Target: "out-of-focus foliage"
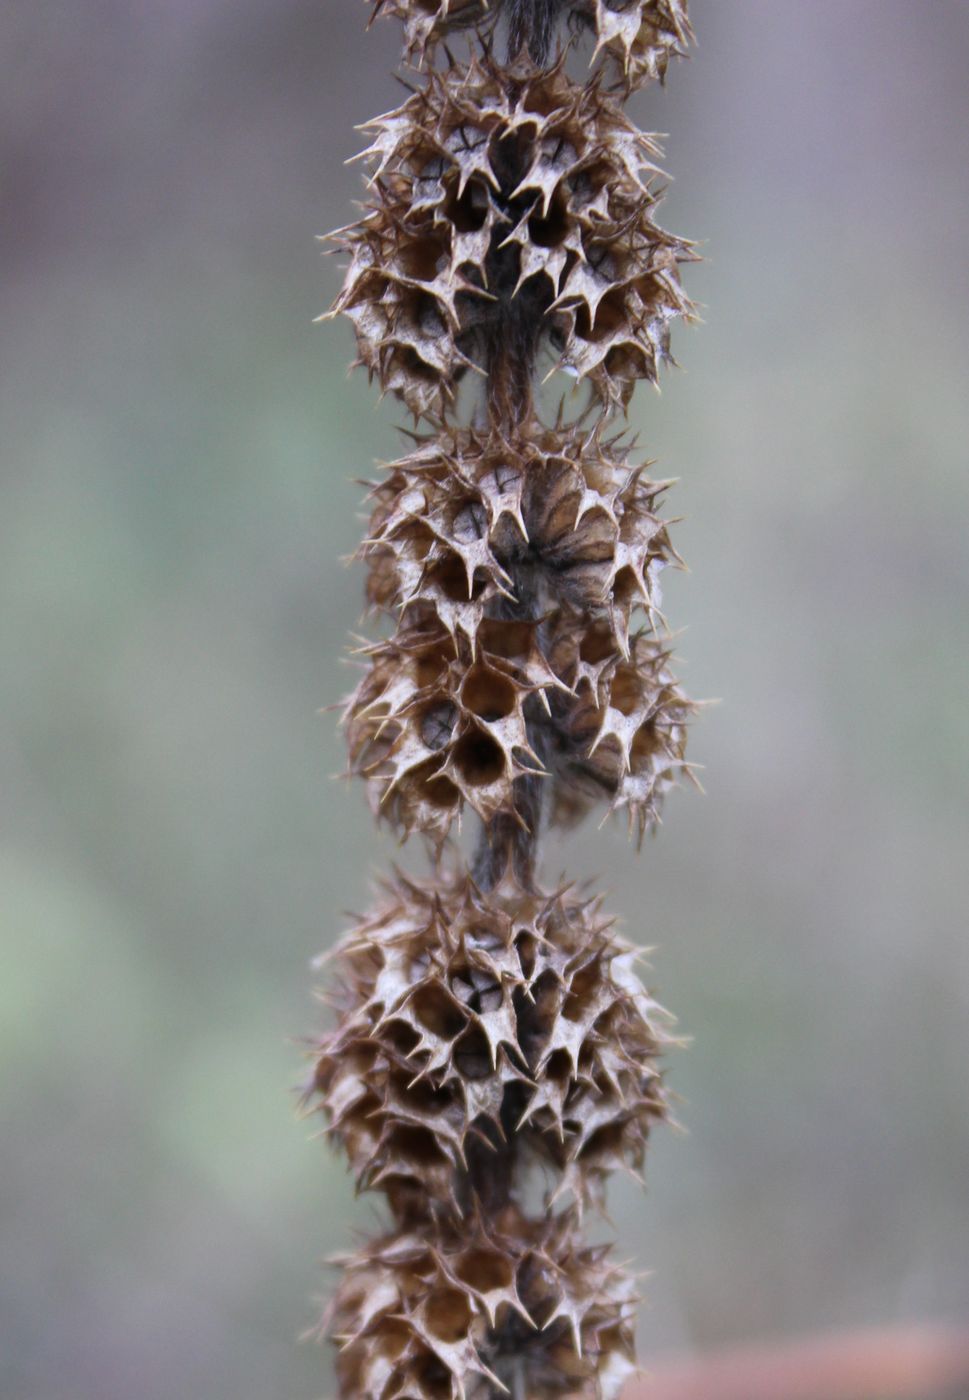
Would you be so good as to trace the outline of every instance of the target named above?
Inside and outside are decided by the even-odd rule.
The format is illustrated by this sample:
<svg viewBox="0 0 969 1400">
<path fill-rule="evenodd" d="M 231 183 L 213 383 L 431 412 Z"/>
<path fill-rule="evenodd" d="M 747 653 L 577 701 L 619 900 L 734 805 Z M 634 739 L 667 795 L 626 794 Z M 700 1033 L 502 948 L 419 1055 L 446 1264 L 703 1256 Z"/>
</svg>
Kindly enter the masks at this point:
<svg viewBox="0 0 969 1400">
<path fill-rule="evenodd" d="M 360 145 L 351 123 L 395 105 L 393 23 L 363 34 L 366 7 L 351 0 L 12 1 L 0 8 L 3 500 L 0 506 L 0 934 L 1 1392 L 5 1400 L 315 1397 L 328 1389 L 327 1355 L 295 1342 L 294 1317 L 313 1321 L 318 1256 L 345 1242 L 353 1189 L 341 1166 L 297 1126 L 285 1091 L 306 1073 L 290 1036 L 316 1027 L 307 960 L 342 932 L 341 909 L 365 906 L 370 868 L 387 864 L 360 794 L 340 796 L 326 781 L 343 761 L 332 718 L 315 714 L 353 684 L 338 658 L 361 603 L 363 572 L 340 565 L 359 537 L 357 476 L 400 451 L 390 404 L 375 413 L 364 379 L 344 380 L 353 335 L 310 323 L 339 289 L 338 268 L 318 261 L 311 235 L 343 222 L 359 176 L 339 163 Z M 694 724 L 692 756 L 706 762 L 709 799 L 672 797 L 659 852 L 631 859 L 621 831 L 583 829 L 559 864 L 602 871 L 633 938 L 656 945 L 653 979 L 696 1043 L 669 1065 L 691 1140 L 656 1139 L 648 1198 L 621 1186 L 613 1204 L 624 1247 L 654 1267 L 641 1354 L 838 1323 L 965 1315 L 968 1305 L 969 1060 L 967 590 L 965 139 L 969 11 L 957 0 L 922 8 L 894 0 L 694 0 L 700 46 L 670 86 L 634 100 L 637 122 L 671 132 L 669 225 L 708 234 L 707 264 L 685 270 L 689 293 L 709 307 L 703 334 L 680 336 L 681 373 L 634 405 L 633 423 L 661 475 L 682 478 L 667 499 L 693 572 L 666 585 L 692 694 L 724 697 Z"/>
</svg>

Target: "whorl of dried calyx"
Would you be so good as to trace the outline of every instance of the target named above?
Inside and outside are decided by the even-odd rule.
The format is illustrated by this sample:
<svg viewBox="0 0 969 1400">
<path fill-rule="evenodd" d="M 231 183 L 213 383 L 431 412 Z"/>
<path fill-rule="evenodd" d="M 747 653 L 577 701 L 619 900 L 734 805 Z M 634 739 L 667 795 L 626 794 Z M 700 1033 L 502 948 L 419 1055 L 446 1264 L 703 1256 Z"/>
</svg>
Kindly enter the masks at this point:
<svg viewBox="0 0 969 1400">
<path fill-rule="evenodd" d="M 649 479 L 645 464 L 631 464 L 632 443 L 619 436 L 607 438 L 601 429 L 547 428 L 535 420 L 519 424 L 516 432 L 444 429 L 420 442 L 414 453 L 390 465 L 371 493 L 373 506 L 368 537 L 358 552 L 368 567 L 367 597 L 374 606 L 398 617 L 429 607 L 449 634 L 463 634 L 474 650 L 478 628 L 495 604 L 519 604 L 516 589 L 528 588 L 539 614 L 554 606 L 566 606 L 591 621 L 606 621 L 620 653 L 628 655 L 630 619 L 639 608 L 651 626 L 661 626 L 659 574 L 668 563 L 680 564 L 657 508 L 668 483 Z"/>
<path fill-rule="evenodd" d="M 693 37 L 685 0 L 375 0 L 374 13 L 393 15 L 404 24 L 406 48 L 411 57 L 420 62 L 433 53 L 440 41 L 456 31 L 471 29 L 489 35 L 504 20 L 508 30 L 509 46 L 513 53 L 524 47 L 540 63 L 553 42 L 555 29 L 564 21 L 571 32 L 591 30 L 595 43 L 592 62 L 628 92 L 665 76 L 671 58 L 684 56 Z"/>
<path fill-rule="evenodd" d="M 522 435 L 445 429 L 392 467 L 374 490 L 370 534 L 360 553 L 369 566 L 368 595 L 373 605 L 399 618 L 393 638 L 363 648 L 368 666 L 345 711 L 352 771 L 369 778 L 376 811 L 408 832 L 417 829 L 440 840 L 466 804 L 485 821 L 516 809 L 516 783 L 539 774 L 552 820 L 571 820 L 602 799 L 627 810 L 640 835 L 656 821 L 662 797 L 685 767 L 686 722 L 692 709 L 669 670 L 667 646 L 654 634 L 661 630 L 659 575 L 664 565 L 678 560 L 656 506 L 665 486 L 629 463 L 630 444 L 575 427 L 546 429 L 532 420 L 522 425 Z M 632 630 L 637 611 L 647 631 Z"/>
<path fill-rule="evenodd" d="M 405 834 L 416 830 L 440 843 L 467 805 L 487 824 L 501 814 L 515 817 L 518 780 L 533 778 L 546 786 L 550 819 L 566 825 L 604 798 L 614 812 L 624 808 L 639 838 L 658 821 L 662 798 L 684 772 L 687 722 L 693 709 L 670 672 L 666 645 L 645 633 L 632 637 L 627 657 L 616 650 L 608 626 L 588 625 L 582 616 L 562 610 L 547 619 L 552 665 L 536 643 L 537 623 L 483 621 L 477 631 L 477 652 L 434 622 L 405 624 L 391 641 L 368 645 L 369 665 L 345 712 L 351 771 L 369 780 L 374 810 Z"/>
<path fill-rule="evenodd" d="M 616 935 L 597 901 L 570 889 L 526 892 L 510 877 L 486 894 L 463 874 L 420 883 L 397 876 L 377 910 L 350 930 L 328 960 L 335 1025 L 317 1046 L 314 1082 L 306 1098 L 324 1111 L 330 1132 L 346 1151 L 360 1187 L 385 1191 L 398 1218 L 461 1219 L 469 1210 L 501 1204 L 521 1186 L 525 1168 L 538 1163 L 552 1172 L 551 1199 L 572 1196 L 577 1204 L 602 1203 L 606 1176 L 621 1167 L 640 1172 L 651 1122 L 668 1115 L 657 1059 L 670 1042 L 670 1019 L 644 988 L 633 968 L 639 951 Z"/>
<path fill-rule="evenodd" d="M 391 1235 L 339 1260 L 343 1274 L 332 1309 L 324 1321 L 340 1345 L 336 1368 L 342 1394 L 357 1400 L 490 1400 L 498 1395 L 521 1397 L 572 1397 L 591 1394 L 613 1400 L 633 1370 L 633 1326 L 637 1298 L 634 1284 L 622 1268 L 609 1261 L 607 1248 L 576 1243 L 573 1220 L 566 1215 L 535 1222 L 510 1205 L 485 1220 L 478 1213 L 430 1239 L 422 1229 Z"/>
<path fill-rule="evenodd" d="M 513 406 L 516 419 L 530 402 L 529 379 L 540 351 L 550 351 L 550 364 L 587 383 L 599 411 L 624 408 L 638 379 L 653 381 L 669 353 L 670 323 L 692 311 L 679 283 L 678 265 L 694 256 L 688 243 L 662 230 L 651 218 L 660 197 L 655 141 L 639 131 L 597 85 L 577 86 L 559 65 L 545 72 L 523 59 L 510 69 L 473 57 L 466 70 L 429 73 L 425 84 L 398 110 L 367 124 L 375 139 L 363 156 L 372 166 L 370 207 L 361 220 L 331 237 L 352 259 L 332 314 L 343 313 L 354 323 L 360 363 L 418 417 L 442 417 L 454 407 L 458 383 L 469 369 L 492 375 L 491 396 L 505 392 L 500 370 L 512 360 L 511 377 L 525 402 Z"/>
</svg>

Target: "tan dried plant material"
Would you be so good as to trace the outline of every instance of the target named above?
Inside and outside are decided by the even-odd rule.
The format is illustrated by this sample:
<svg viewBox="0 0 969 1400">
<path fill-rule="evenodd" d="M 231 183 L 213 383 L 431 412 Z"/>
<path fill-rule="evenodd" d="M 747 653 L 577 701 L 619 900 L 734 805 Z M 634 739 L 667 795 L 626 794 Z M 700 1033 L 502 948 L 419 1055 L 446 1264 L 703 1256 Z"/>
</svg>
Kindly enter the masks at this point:
<svg viewBox="0 0 969 1400">
<path fill-rule="evenodd" d="M 434 839 L 442 840 L 466 804 L 484 821 L 514 809 L 514 783 L 520 778 L 545 771 L 531 743 L 525 716 L 526 702 L 534 695 L 547 710 L 549 692 L 561 688 L 536 643 L 537 624 L 483 619 L 476 630 L 476 652 L 443 629 L 432 615 L 399 629 L 394 639 L 365 648 L 371 663 L 346 707 L 345 718 L 351 770 L 369 779 L 375 812 L 407 834 L 415 829 Z"/>
<path fill-rule="evenodd" d="M 360 363 L 418 417 L 441 417 L 453 409 L 460 380 L 469 369 L 488 372 L 495 341 L 507 329 L 509 316 L 551 350 L 554 366 L 589 384 L 595 402 L 605 409 L 623 409 L 638 379 L 654 381 L 669 353 L 670 324 L 692 310 L 679 282 L 678 264 L 694 257 L 689 244 L 659 228 L 652 216 L 660 197 L 656 142 L 638 130 L 596 86 L 576 86 L 560 66 L 544 72 L 523 59 L 510 74 L 488 59 L 473 58 L 465 70 L 428 73 L 425 84 L 401 108 L 367 124 L 374 141 L 363 156 L 372 166 L 369 207 L 361 220 L 331 237 L 351 257 L 343 288 L 330 314 L 344 313 L 354 325 Z"/>
<path fill-rule="evenodd" d="M 574 688 L 563 703 L 555 696 L 552 703 L 552 731 L 555 737 L 553 820 L 568 826 L 586 814 L 593 805 L 607 798 L 611 811 L 624 811 L 639 840 L 659 822 L 663 799 L 684 774 L 693 775 L 686 758 L 687 725 L 697 707 L 683 693 L 669 667 L 670 649 L 664 641 L 642 633 L 633 638 L 628 657 L 617 657 L 608 629 L 599 624 L 583 627 L 575 616 L 565 613 L 556 620 L 557 641 L 552 646 L 557 672 Z"/>
<path fill-rule="evenodd" d="M 667 483 L 649 480 L 644 465 L 630 465 L 632 444 L 618 437 L 606 439 L 601 428 L 545 428 L 537 421 L 526 425 L 522 436 L 474 430 L 446 430 L 421 442 L 412 454 L 392 464 L 371 493 L 373 504 L 369 535 L 359 554 L 369 566 L 368 597 L 373 605 L 398 615 L 431 605 L 449 633 L 462 633 L 473 646 L 479 625 L 496 599 L 519 603 L 516 589 L 528 588 L 540 613 L 563 604 L 587 618 L 607 621 L 618 652 L 628 655 L 630 618 L 638 608 L 652 625 L 661 623 L 659 574 L 666 565 L 680 562 L 670 541 L 667 523 L 656 512 Z"/>
<path fill-rule="evenodd" d="M 487 823 L 501 814 L 516 818 L 516 783 L 532 776 L 547 787 L 551 821 L 570 826 L 596 803 L 607 802 L 609 811 L 625 810 L 639 841 L 659 821 L 663 798 L 690 769 L 685 758 L 688 722 L 694 710 L 670 670 L 666 643 L 642 632 L 633 637 L 625 655 L 617 649 L 610 621 L 586 624 L 581 616 L 563 609 L 546 620 L 548 662 L 538 644 L 538 624 L 482 618 L 476 634 L 476 651 L 437 625 L 402 627 L 392 640 L 367 647 L 371 664 L 344 708 L 351 772 L 368 779 L 374 812 L 405 836 L 418 830 L 440 845 L 467 806 Z"/>
<path fill-rule="evenodd" d="M 390 1235 L 341 1260 L 342 1277 L 327 1324 L 338 1345 L 337 1372 L 341 1393 L 357 1400 L 490 1400 L 498 1394 L 534 1397 L 583 1396 L 614 1400 L 633 1370 L 633 1330 L 636 1290 L 628 1274 L 609 1259 L 606 1247 L 577 1244 L 569 1217 L 533 1222 L 512 1206 L 486 1220 L 474 1214 L 457 1230 L 445 1230 L 431 1238 L 419 1229 Z"/>
<path fill-rule="evenodd" d="M 532 9 L 544 12 L 537 20 L 550 42 L 554 28 L 564 23 L 570 31 L 591 29 L 594 38 L 593 67 L 604 60 L 607 77 L 618 81 L 627 92 L 664 78 L 671 58 L 684 57 L 693 38 L 685 0 L 596 0 L 525 0 Z M 449 34 L 472 28 L 489 37 L 512 6 L 507 0 L 376 0 L 373 11 L 394 16 L 403 23 L 406 53 L 421 64 Z"/>
<path fill-rule="evenodd" d="M 404 1217 L 419 1203 L 460 1217 L 504 1171 L 521 1187 L 523 1171 L 537 1161 L 553 1170 L 551 1193 L 601 1205 L 607 1174 L 621 1167 L 640 1173 L 651 1123 L 668 1115 L 658 1059 L 670 1039 L 670 1018 L 644 988 L 634 969 L 640 951 L 616 935 L 599 902 L 570 889 L 524 891 L 509 877 L 485 894 L 466 875 L 454 874 L 423 883 L 396 876 L 376 911 L 348 932 L 327 961 L 335 1026 L 317 1046 L 313 1085 L 307 1097 L 324 1111 L 330 1132 L 346 1152 L 360 1188 L 380 1188 Z"/>
<path fill-rule="evenodd" d="M 596 37 L 596 54 L 603 53 L 621 70 L 626 91 L 638 89 L 655 80 L 664 80 L 671 59 L 685 56 L 694 36 L 689 20 L 686 0 L 611 0 L 593 0 L 591 21 Z"/>
<path fill-rule="evenodd" d="M 670 1020 L 636 976 L 637 949 L 618 935 L 597 899 L 573 884 L 542 887 L 538 845 L 546 830 L 599 809 L 624 812 L 639 838 L 658 822 L 665 793 L 683 776 L 690 705 L 674 677 L 660 595 L 661 570 L 679 562 L 660 508 L 665 487 L 633 460 L 633 444 L 613 427 L 639 380 L 654 381 L 670 353 L 670 326 L 693 312 L 678 276 L 693 247 L 656 224 L 663 183 L 657 144 L 626 119 L 617 97 L 663 75 L 692 39 L 685 0 L 376 0 L 404 23 L 410 56 L 429 60 L 419 88 L 397 109 L 368 124 L 369 197 L 359 220 L 331 237 L 350 262 L 334 308 L 354 325 L 359 364 L 413 413 L 412 448 L 371 486 L 369 531 L 358 553 L 367 568 L 367 597 L 387 635 L 357 649 L 361 676 L 343 711 L 350 772 L 365 779 L 374 811 L 401 835 L 427 838 L 434 873 L 423 881 L 396 874 L 327 958 L 330 1027 L 312 1043 L 304 1100 L 345 1154 L 359 1190 L 380 1190 L 389 1205 L 389 1233 L 342 1260 L 342 1278 L 323 1326 L 335 1339 L 341 1400 L 614 1400 L 633 1367 L 634 1285 L 600 1247 L 581 1244 L 577 1231 L 587 1207 L 604 1208 L 607 1177 L 620 1168 L 641 1175 L 652 1125 L 670 1117 L 660 1060 L 672 1041 Z M 561 370 L 586 389 L 546 424 L 539 378 Z M 593 71 L 584 86 L 569 77 L 571 37 L 590 30 Z M 466 814 L 482 824 L 469 866 L 450 837 Z M 456 61 L 446 37 L 458 28 L 474 31 L 468 60 Z"/>
</svg>

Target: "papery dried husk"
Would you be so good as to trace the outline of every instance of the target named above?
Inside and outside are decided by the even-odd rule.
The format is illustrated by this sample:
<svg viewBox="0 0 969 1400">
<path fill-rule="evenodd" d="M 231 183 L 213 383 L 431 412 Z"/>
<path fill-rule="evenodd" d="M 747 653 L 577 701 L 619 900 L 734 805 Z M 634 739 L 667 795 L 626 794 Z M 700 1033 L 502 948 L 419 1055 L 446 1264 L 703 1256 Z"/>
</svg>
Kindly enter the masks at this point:
<svg viewBox="0 0 969 1400">
<path fill-rule="evenodd" d="M 516 1178 L 537 1159 L 552 1171 L 550 1194 L 601 1205 L 607 1174 L 621 1167 L 640 1173 L 651 1123 L 668 1115 L 658 1058 L 671 1042 L 669 1017 L 646 990 L 634 970 L 639 951 L 615 933 L 599 902 L 568 887 L 548 892 L 521 889 L 509 874 L 486 894 L 466 874 L 443 875 L 422 883 L 399 875 L 386 887 L 380 905 L 345 936 L 327 961 L 336 1023 L 315 1048 L 315 1072 L 308 1099 L 323 1111 L 332 1135 L 346 1151 L 360 1189 L 380 1188 L 408 1215 L 419 1200 L 457 1216 L 487 1192 L 493 1174 L 513 1156 Z"/>
<path fill-rule="evenodd" d="M 554 774 L 552 820 L 564 825 L 572 824 L 605 799 L 611 811 L 625 811 L 630 828 L 639 840 L 660 821 L 663 799 L 691 770 L 685 758 L 689 722 L 697 706 L 685 696 L 670 668 L 670 649 L 666 640 L 642 633 L 632 639 L 628 657 L 617 656 L 609 629 L 601 624 L 581 625 L 581 620 L 567 613 L 556 619 L 552 658 L 557 673 L 574 689 L 563 699 L 552 697 L 552 731 L 556 745 L 548 760 Z"/>
<path fill-rule="evenodd" d="M 669 563 L 680 563 L 657 507 L 668 483 L 651 481 L 642 465 L 630 464 L 632 444 L 619 437 L 606 438 L 601 428 L 544 427 L 535 420 L 514 435 L 493 431 L 447 429 L 422 441 L 414 452 L 392 465 L 372 491 L 373 508 L 367 540 L 358 553 L 368 565 L 368 597 L 373 605 L 396 614 L 430 604 L 449 633 L 461 632 L 473 646 L 479 622 L 498 599 L 515 606 L 525 590 L 537 615 L 563 604 L 589 619 L 608 621 L 618 652 L 628 652 L 630 619 L 640 609 L 650 624 L 660 623 L 660 573 Z"/>
<path fill-rule="evenodd" d="M 545 773 L 531 742 L 524 709 L 533 696 L 546 710 L 548 693 L 561 688 L 537 644 L 535 623 L 483 618 L 476 627 L 474 650 L 443 628 L 433 613 L 414 618 L 388 641 L 365 648 L 370 666 L 344 709 L 351 771 L 368 779 L 375 812 L 406 835 L 417 829 L 433 839 L 442 840 L 467 805 L 486 823 L 499 813 L 515 811 L 515 783 L 521 778 Z"/>
<path fill-rule="evenodd" d="M 551 25 L 566 25 L 570 30 L 590 29 L 594 37 L 593 67 L 602 66 L 608 79 L 618 81 L 628 92 L 665 77 L 671 59 L 684 56 L 693 38 L 686 0 L 596 0 L 532 0 L 547 11 Z M 405 51 L 419 64 L 430 58 L 441 41 L 459 31 L 476 30 L 484 37 L 490 36 L 510 7 L 504 0 L 376 0 L 373 12 L 395 16 L 404 25 Z"/>
<path fill-rule="evenodd" d="M 579 1245 L 569 1217 L 533 1222 L 511 1206 L 487 1220 L 471 1216 L 459 1230 L 402 1232 L 380 1239 L 341 1260 L 342 1277 L 327 1323 L 339 1348 L 336 1365 L 341 1394 L 353 1400 L 488 1400 L 501 1391 L 525 1396 L 585 1396 L 613 1400 L 633 1370 L 633 1321 L 637 1297 L 633 1280 L 609 1258 L 606 1247 Z"/>
<path fill-rule="evenodd" d="M 365 648 L 370 664 L 344 709 L 351 771 L 367 779 L 375 813 L 405 836 L 417 830 L 440 844 L 468 807 L 486 823 L 501 815 L 519 815 L 517 783 L 531 777 L 543 784 L 552 823 L 569 825 L 602 801 L 613 811 L 623 810 L 639 839 L 659 822 L 664 797 L 690 769 L 685 756 L 689 720 L 695 709 L 669 668 L 669 643 L 645 632 L 632 637 L 625 652 L 618 650 L 611 620 L 591 623 L 563 608 L 540 624 L 482 617 L 476 628 L 474 648 L 445 630 L 434 616 L 400 628 L 393 639 Z"/>
<path fill-rule="evenodd" d="M 459 383 L 469 369 L 487 372 L 512 310 L 535 341 L 534 353 L 547 344 L 559 369 L 588 384 L 600 410 L 623 409 L 638 379 L 654 381 L 669 352 L 670 324 L 693 310 L 680 285 L 677 265 L 694 257 L 689 244 L 659 228 L 652 216 L 660 197 L 657 144 L 628 121 L 618 106 L 594 85 L 582 87 L 569 80 L 561 64 L 546 72 L 523 60 L 509 70 L 475 57 L 465 69 L 428 73 L 424 86 L 399 109 L 367 124 L 374 139 L 364 156 L 372 168 L 369 206 L 362 219 L 331 237 L 351 258 L 344 285 L 330 314 L 346 314 L 355 328 L 360 363 L 418 417 L 446 417 L 455 405 Z"/>
</svg>

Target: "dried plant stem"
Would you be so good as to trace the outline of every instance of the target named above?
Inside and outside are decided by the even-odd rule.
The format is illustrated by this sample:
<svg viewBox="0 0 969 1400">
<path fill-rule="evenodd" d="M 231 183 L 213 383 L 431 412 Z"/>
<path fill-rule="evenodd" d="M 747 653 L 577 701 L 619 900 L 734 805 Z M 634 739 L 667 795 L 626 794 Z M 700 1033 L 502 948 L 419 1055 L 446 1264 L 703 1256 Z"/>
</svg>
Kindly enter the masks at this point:
<svg viewBox="0 0 969 1400">
<path fill-rule="evenodd" d="M 590 0 L 439 0 L 385 0 L 404 22 L 409 52 L 426 60 L 425 77 L 402 108 L 370 124 L 371 202 L 358 222 L 335 236 L 351 261 L 336 308 L 354 322 L 360 363 L 409 408 L 420 427 L 413 450 L 373 485 L 371 526 L 362 550 L 371 605 L 393 618 L 393 635 L 364 649 L 364 674 L 345 711 L 351 770 L 366 778 L 377 814 L 404 835 L 418 831 L 433 851 L 433 877 L 421 882 L 396 874 L 378 906 L 339 943 L 331 983 L 335 1023 L 314 1049 L 314 1098 L 363 1188 L 381 1189 L 390 1208 L 387 1233 L 347 1259 L 326 1327 L 340 1346 L 337 1369 L 343 1400 L 477 1400 L 591 1396 L 612 1400 L 633 1368 L 634 1283 L 603 1247 L 582 1243 L 582 1208 L 603 1204 L 607 1177 L 619 1167 L 640 1171 L 651 1126 L 668 1115 L 659 1058 L 670 1041 L 667 1018 L 632 972 L 636 950 L 617 936 L 599 901 L 571 885 L 543 890 L 538 863 L 543 835 L 606 799 L 642 837 L 683 770 L 689 704 L 670 672 L 657 576 L 677 558 L 657 509 L 664 487 L 630 461 L 632 444 L 612 428 L 640 379 L 654 380 L 668 353 L 670 323 L 691 311 L 677 274 L 691 247 L 657 225 L 657 145 L 624 117 L 617 95 L 663 74 L 690 36 L 684 0 L 633 0 L 621 10 Z M 547 355 L 589 390 L 586 404 L 543 422 L 536 382 Z M 561 25 L 594 32 L 593 70 L 585 84 L 567 75 Z M 447 838 L 466 808 L 480 819 L 480 839 L 468 870 Z M 525 1209 L 534 1168 L 543 1168 L 548 1189 L 537 1217 Z M 472 31 L 471 54 L 459 62 L 442 40 L 455 27 Z M 508 59 L 494 58 L 502 28 Z"/>
</svg>

